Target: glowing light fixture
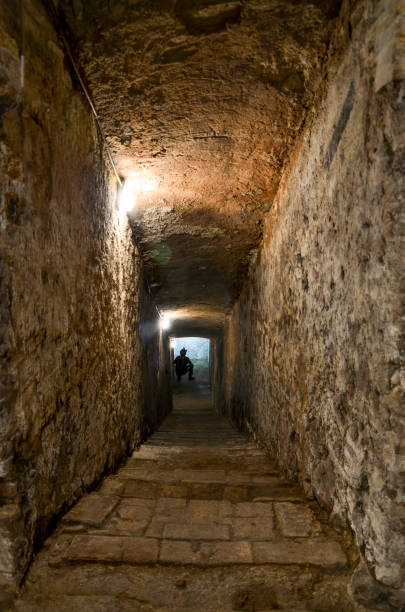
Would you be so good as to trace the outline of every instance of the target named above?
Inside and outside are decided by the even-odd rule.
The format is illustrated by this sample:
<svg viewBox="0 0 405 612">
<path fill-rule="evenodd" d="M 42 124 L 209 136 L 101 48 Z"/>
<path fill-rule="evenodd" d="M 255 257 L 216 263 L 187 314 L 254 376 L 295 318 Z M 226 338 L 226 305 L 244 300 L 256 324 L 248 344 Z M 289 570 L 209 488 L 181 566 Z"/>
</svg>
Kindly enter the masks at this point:
<svg viewBox="0 0 405 612">
<path fill-rule="evenodd" d="M 170 348 L 174 349 L 176 344 L 176 343 L 175 339 L 171 339 L 170 342 Z"/>
<path fill-rule="evenodd" d="M 119 208 L 120 212 L 130 212 L 135 205 L 136 201 L 136 194 L 135 183 L 131 179 L 127 179 L 124 184 L 119 195 Z"/>
<path fill-rule="evenodd" d="M 171 320 L 170 322 L 170 317 L 166 314 L 162 317 L 161 322 L 161 328 L 162 330 L 166 330 L 170 328 Z"/>
<path fill-rule="evenodd" d="M 136 204 L 137 196 L 144 193 L 148 193 L 154 190 L 158 187 L 158 181 L 156 178 L 148 176 L 144 173 L 130 175 L 125 181 L 119 196 L 119 206 L 120 212 L 131 212 L 135 205 Z"/>
</svg>

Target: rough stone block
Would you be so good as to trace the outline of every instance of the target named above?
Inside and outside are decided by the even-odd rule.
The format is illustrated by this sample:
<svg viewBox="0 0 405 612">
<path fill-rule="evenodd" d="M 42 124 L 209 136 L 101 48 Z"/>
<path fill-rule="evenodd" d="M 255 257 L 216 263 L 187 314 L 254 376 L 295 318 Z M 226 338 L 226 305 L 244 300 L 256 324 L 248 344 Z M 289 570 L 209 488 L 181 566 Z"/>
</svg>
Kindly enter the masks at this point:
<svg viewBox="0 0 405 612">
<path fill-rule="evenodd" d="M 230 502 L 218 500 L 190 500 L 188 506 L 186 516 L 186 520 L 195 523 L 224 522 L 232 513 L 232 506 Z"/>
<path fill-rule="evenodd" d="M 190 525 L 184 524 L 167 524 L 164 528 L 163 533 L 163 537 L 169 539 L 175 539 L 182 540 L 180 539 L 203 540 L 229 540 L 229 528 L 227 525 L 211 524 L 200 524 L 194 523 Z"/>
<path fill-rule="evenodd" d="M 145 533 L 145 536 L 155 538 L 161 538 L 163 534 L 163 530 L 165 526 L 165 522 L 153 519 L 148 526 Z"/>
<path fill-rule="evenodd" d="M 106 521 L 102 529 L 94 530 L 89 529 L 88 534 L 111 535 L 122 535 L 143 536 L 148 525 L 148 520 L 126 520 L 116 517 L 112 517 Z"/>
<path fill-rule="evenodd" d="M 233 508 L 233 513 L 235 517 L 263 517 L 272 520 L 273 514 L 273 504 L 270 502 L 248 502 L 244 503 L 236 503 Z"/>
<path fill-rule="evenodd" d="M 155 512 L 155 518 L 157 521 L 168 522 L 175 520 L 179 521 L 184 520 L 186 511 L 187 500 L 180 498 L 168 498 L 161 497 L 157 501 Z"/>
<path fill-rule="evenodd" d="M 128 497 L 150 499 L 154 499 L 159 495 L 160 486 L 156 483 L 148 481 L 140 480 L 132 480 L 126 482 L 124 489 L 122 493 L 122 497 Z"/>
<path fill-rule="evenodd" d="M 162 485 L 161 494 L 162 497 L 181 498 L 187 498 L 189 490 L 186 484 L 167 484 L 166 485 Z"/>
<path fill-rule="evenodd" d="M 308 564 L 333 569 L 341 569 L 347 566 L 347 559 L 340 545 L 336 542 L 329 540 L 323 541 L 306 539 L 300 541 L 284 540 L 280 540 L 269 542 L 253 542 L 253 555 L 255 563 L 294 564 Z"/>
<path fill-rule="evenodd" d="M 250 484 L 253 480 L 253 476 L 249 474 L 245 473 L 232 472 L 227 474 L 226 481 L 228 485 L 239 485 L 237 484 L 245 485 Z"/>
<path fill-rule="evenodd" d="M 222 499 L 224 490 L 224 485 L 219 483 L 190 483 L 188 486 L 189 497 L 192 499 L 211 500 L 218 500 Z"/>
<path fill-rule="evenodd" d="M 140 458 L 138 455 L 139 451 L 135 451 L 130 458 L 126 461 L 125 467 L 140 468 L 140 467 L 149 469 L 153 469 L 157 468 L 158 464 L 156 460 L 148 458 L 148 459 L 144 458 Z M 144 447 L 142 447 L 138 450 L 140 450 Z"/>
<path fill-rule="evenodd" d="M 274 529 L 272 515 L 268 517 L 255 517 L 233 518 L 231 523 L 233 539 L 240 540 L 265 540 L 274 538 Z"/>
<path fill-rule="evenodd" d="M 118 503 L 119 499 L 116 497 L 108 497 L 97 493 L 93 493 L 84 497 L 63 517 L 63 521 L 68 522 L 78 522 L 93 526 L 100 526 Z"/>
<path fill-rule="evenodd" d="M 21 513 L 20 508 L 17 504 L 5 504 L 0 509 L 0 528 L 2 529 L 12 527 L 19 518 Z"/>
<path fill-rule="evenodd" d="M 0 534 L 0 572 L 8 573 L 12 574 L 11 569 L 13 569 L 13 551 L 14 553 L 13 539 L 10 535 L 6 534 Z"/>
<path fill-rule="evenodd" d="M 114 477 L 110 477 L 105 479 L 97 492 L 102 495 L 117 496 L 121 495 L 125 484 L 123 480 Z"/>
<path fill-rule="evenodd" d="M 234 503 L 242 502 L 250 500 L 249 489 L 247 486 L 227 486 L 224 491 L 223 495 L 224 499 Z"/>
<path fill-rule="evenodd" d="M 0 483 L 0 495 L 3 500 L 11 500 L 11 501 L 19 499 L 18 490 L 16 483 L 4 481 L 3 481 L 1 482 Z"/>
<path fill-rule="evenodd" d="M 154 511 L 156 501 L 149 499 L 143 499 L 124 498 L 116 508 L 114 514 L 116 514 L 122 519 L 130 521 L 141 521 L 150 519 Z"/>
<path fill-rule="evenodd" d="M 182 564 L 190 564 L 201 565 L 202 563 L 199 547 L 194 547 L 189 541 L 163 540 L 161 543 L 161 547 L 159 557 L 159 561 L 163 563 Z"/>
<path fill-rule="evenodd" d="M 218 565 L 249 564 L 253 562 L 251 546 L 250 542 L 242 541 L 240 542 L 229 542 L 203 543 L 201 546 L 201 556 L 207 565 Z"/>
<path fill-rule="evenodd" d="M 259 485 L 255 486 L 249 487 L 249 496 L 252 501 L 269 501 L 273 500 L 288 501 L 305 501 L 305 497 L 301 489 L 297 487 L 289 485 L 290 486 L 274 486 Z"/>
<path fill-rule="evenodd" d="M 274 503 L 274 508 L 277 520 L 280 526 L 283 536 L 290 537 L 307 537 L 311 535 L 319 535 L 322 531 L 320 523 L 316 519 L 311 509 L 303 504 L 295 504 L 287 502 L 283 502 L 281 503 Z"/>
<path fill-rule="evenodd" d="M 151 480 L 151 476 L 153 473 L 149 469 L 141 467 L 132 467 L 126 466 L 120 470 L 120 477 L 127 479 L 142 480 Z"/>
<path fill-rule="evenodd" d="M 153 538 L 132 537 L 123 538 L 122 549 L 122 561 L 125 563 L 153 563 L 157 562 L 158 554 L 158 540 Z"/>
<path fill-rule="evenodd" d="M 220 470 L 189 470 L 184 469 L 180 470 L 175 470 L 175 479 L 186 482 L 210 482 L 217 483 L 226 481 L 225 472 Z"/>
<path fill-rule="evenodd" d="M 69 561 L 110 562 L 120 562 L 122 557 L 122 537 L 115 537 L 91 535 L 79 535 L 73 537 L 72 542 L 63 555 L 65 560 Z"/>
</svg>

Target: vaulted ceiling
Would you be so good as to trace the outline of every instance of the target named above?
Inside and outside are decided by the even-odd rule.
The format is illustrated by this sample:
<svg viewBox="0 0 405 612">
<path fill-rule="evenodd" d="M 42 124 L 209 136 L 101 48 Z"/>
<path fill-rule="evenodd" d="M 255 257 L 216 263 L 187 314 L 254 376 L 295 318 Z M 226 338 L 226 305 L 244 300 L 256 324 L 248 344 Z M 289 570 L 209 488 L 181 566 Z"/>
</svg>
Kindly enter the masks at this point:
<svg viewBox="0 0 405 612">
<path fill-rule="evenodd" d="M 321 76 L 321 68 L 339 2 L 334 0 L 246 0 L 228 2 L 200 0 L 59 0 L 57 8 L 86 81 L 120 174 L 134 179 L 139 187 L 136 205 L 130 215 L 135 237 L 142 250 L 150 285 L 161 310 L 176 313 L 183 331 L 212 334 L 219 330 L 241 287 L 251 253 L 260 243 L 263 217 L 271 207 L 283 170 L 312 101 Z"/>
</svg>

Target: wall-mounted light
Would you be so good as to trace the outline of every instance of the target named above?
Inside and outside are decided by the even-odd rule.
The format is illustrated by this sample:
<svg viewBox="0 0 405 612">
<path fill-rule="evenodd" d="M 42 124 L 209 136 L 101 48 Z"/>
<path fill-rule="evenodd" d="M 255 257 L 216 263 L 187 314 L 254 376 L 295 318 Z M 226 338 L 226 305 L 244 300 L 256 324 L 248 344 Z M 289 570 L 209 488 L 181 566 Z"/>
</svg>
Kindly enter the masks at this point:
<svg viewBox="0 0 405 612">
<path fill-rule="evenodd" d="M 130 212 L 134 208 L 136 201 L 136 186 L 131 179 L 127 179 L 124 183 L 119 192 L 118 200 L 119 208 L 120 212 Z"/>
<path fill-rule="evenodd" d="M 165 331 L 166 330 L 170 328 L 171 322 L 169 315 L 165 314 L 161 319 L 160 326 L 161 324 L 161 329 Z"/>
<path fill-rule="evenodd" d="M 122 187 L 120 188 L 118 198 L 119 209 L 121 213 L 125 212 L 128 213 L 132 211 L 136 203 L 137 197 L 138 195 L 150 192 L 157 188 L 158 182 L 156 178 L 148 176 L 144 173 L 130 175 L 124 182 Z"/>
<path fill-rule="evenodd" d="M 173 349 L 175 348 L 176 344 L 176 340 L 172 338 L 170 341 L 170 348 Z"/>
</svg>

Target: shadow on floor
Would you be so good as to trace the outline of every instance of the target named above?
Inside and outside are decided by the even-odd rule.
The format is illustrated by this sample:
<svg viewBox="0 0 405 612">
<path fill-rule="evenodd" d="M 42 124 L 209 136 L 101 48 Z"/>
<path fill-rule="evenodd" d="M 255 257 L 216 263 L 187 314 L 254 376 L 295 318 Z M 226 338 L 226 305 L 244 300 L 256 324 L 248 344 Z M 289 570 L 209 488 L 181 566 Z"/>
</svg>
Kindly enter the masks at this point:
<svg viewBox="0 0 405 612">
<path fill-rule="evenodd" d="M 211 412 L 214 410 L 212 400 L 211 386 L 208 381 L 201 381 L 197 379 L 193 381 L 189 381 L 186 377 L 183 377 L 181 382 L 173 381 L 173 413 L 190 413 L 194 414 L 202 410 Z"/>
</svg>

